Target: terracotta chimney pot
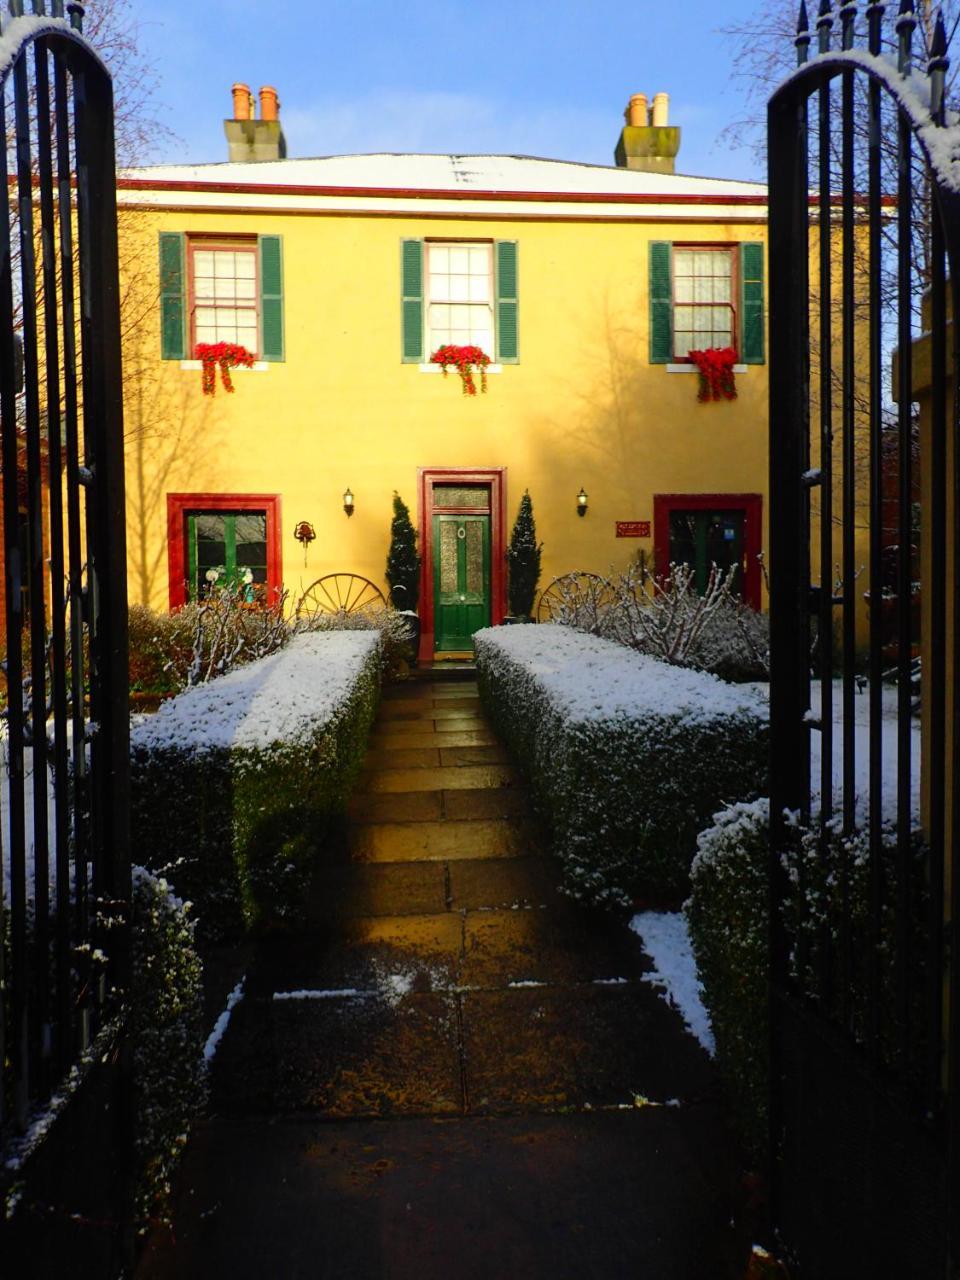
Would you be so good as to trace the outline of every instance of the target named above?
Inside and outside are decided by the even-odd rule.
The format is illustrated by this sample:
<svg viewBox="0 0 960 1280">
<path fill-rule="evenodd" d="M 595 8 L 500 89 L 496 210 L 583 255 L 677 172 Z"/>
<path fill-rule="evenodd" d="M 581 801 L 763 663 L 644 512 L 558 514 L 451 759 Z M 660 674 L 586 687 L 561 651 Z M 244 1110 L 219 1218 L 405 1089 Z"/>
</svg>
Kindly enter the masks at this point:
<svg viewBox="0 0 960 1280">
<path fill-rule="evenodd" d="M 654 127 L 662 127 L 667 126 L 668 122 L 669 96 L 664 92 L 660 92 L 655 95 L 653 99 L 652 110 L 652 120 L 651 122 Z"/>
<path fill-rule="evenodd" d="M 249 120 L 252 115 L 252 96 L 248 85 L 237 82 L 232 85 L 233 110 L 233 120 Z"/>
<path fill-rule="evenodd" d="M 625 112 L 626 123 L 632 127 L 648 127 L 648 102 L 646 94 L 636 94 L 631 96 Z"/>
<path fill-rule="evenodd" d="M 270 86 L 262 86 L 259 92 L 260 102 L 260 118 L 264 121 L 276 121 L 279 117 L 278 113 L 280 105 L 276 89 Z"/>
</svg>

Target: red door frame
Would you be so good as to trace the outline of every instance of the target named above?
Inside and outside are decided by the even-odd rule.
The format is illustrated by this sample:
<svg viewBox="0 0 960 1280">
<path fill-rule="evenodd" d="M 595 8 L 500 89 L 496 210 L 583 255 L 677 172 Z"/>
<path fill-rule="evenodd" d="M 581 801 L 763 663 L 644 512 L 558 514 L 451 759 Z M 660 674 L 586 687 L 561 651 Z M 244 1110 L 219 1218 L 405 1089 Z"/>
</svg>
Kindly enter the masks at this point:
<svg viewBox="0 0 960 1280">
<path fill-rule="evenodd" d="M 281 496 L 275 493 L 205 493 L 168 493 L 167 500 L 168 555 L 170 609 L 179 608 L 187 602 L 187 574 L 184 517 L 188 511 L 247 510 L 264 510 L 266 517 L 267 565 L 268 598 L 273 602 L 282 591 Z"/>
<path fill-rule="evenodd" d="M 435 510 L 451 510 L 435 507 L 433 493 L 435 484 L 489 484 L 490 493 L 491 579 L 491 625 L 500 624 L 506 612 L 506 561 L 505 506 L 507 467 L 497 468 L 418 468 L 418 519 L 422 556 L 421 563 L 420 608 L 421 626 L 420 661 L 432 661 L 434 653 L 435 612 L 433 594 L 433 517 Z M 468 514 L 467 509 L 458 509 L 461 514 Z"/>
<path fill-rule="evenodd" d="M 654 494 L 654 545 L 655 571 L 658 576 L 665 576 L 669 570 L 669 517 L 672 510 L 742 510 L 744 514 L 744 601 L 758 612 L 761 606 L 761 568 L 759 558 L 762 548 L 762 494 L 711 493 L 699 494 Z"/>
</svg>

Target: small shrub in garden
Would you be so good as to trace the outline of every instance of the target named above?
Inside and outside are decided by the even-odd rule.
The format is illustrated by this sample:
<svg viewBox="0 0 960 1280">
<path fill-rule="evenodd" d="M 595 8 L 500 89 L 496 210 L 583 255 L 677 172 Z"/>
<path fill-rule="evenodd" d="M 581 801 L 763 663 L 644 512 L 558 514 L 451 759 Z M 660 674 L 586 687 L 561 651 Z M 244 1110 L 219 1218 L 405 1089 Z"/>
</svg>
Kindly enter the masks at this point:
<svg viewBox="0 0 960 1280">
<path fill-rule="evenodd" d="M 395 609 L 416 611 L 418 605 L 420 578 L 420 557 L 416 547 L 417 535 L 410 519 L 408 508 L 396 491 L 393 496 L 393 516 L 391 526 L 391 540 L 386 565 L 385 577 L 390 589 L 390 600 Z"/>
<path fill-rule="evenodd" d="M 638 898 L 675 900 L 686 892 L 698 832 L 725 800 L 753 797 L 765 784 L 767 761 L 767 710 L 753 690 L 737 689 L 701 672 L 682 671 L 602 639 L 557 626 L 542 625 L 535 628 L 490 628 L 475 634 L 479 685 L 484 707 L 528 777 L 539 809 L 552 828 L 555 849 L 563 864 L 567 889 L 589 903 L 628 907 Z"/>
<path fill-rule="evenodd" d="M 538 544 L 531 500 L 528 491 L 524 492 L 507 550 L 509 610 L 512 615 L 523 618 L 530 617 L 540 575 L 542 544 Z"/>
<path fill-rule="evenodd" d="M 151 1218 L 166 1216 L 169 1208 L 170 1182 L 192 1125 L 204 1105 L 206 1084 L 203 1057 L 201 965 L 194 947 L 194 925 L 187 907 L 171 893 L 165 881 L 135 867 L 133 883 L 133 976 L 128 1025 L 133 1054 L 133 1075 L 136 1105 L 135 1141 L 138 1167 L 134 1209 L 141 1230 Z"/>
<path fill-rule="evenodd" d="M 692 893 L 685 907 L 704 998 L 716 1039 L 718 1066 L 727 1084 L 746 1152 L 759 1159 L 764 1151 L 769 1074 L 767 986 L 769 976 L 768 929 L 769 805 L 765 799 L 751 804 L 735 804 L 714 815 L 713 824 L 700 835 L 691 874 Z M 892 1060 L 903 1040 L 899 1026 L 890 940 L 896 928 L 893 903 L 897 885 L 895 833 L 886 830 L 881 849 L 882 904 L 879 949 L 871 942 L 869 837 L 863 830 L 845 834 L 837 821 L 823 833 L 796 825 L 791 846 L 782 855 L 789 888 L 783 916 L 791 939 L 791 978 L 801 990 L 815 996 L 820 1014 L 847 1022 L 855 1037 L 865 1040 L 868 966 L 873 956 L 878 960 L 881 998 L 880 1053 Z M 909 890 L 911 935 L 922 940 L 927 852 L 918 833 L 913 839 Z M 918 1004 L 925 989 L 923 978 L 924 945 L 918 941 L 912 952 L 913 967 L 907 984 Z M 912 1027 L 924 1027 L 922 1007 L 912 1009 Z"/>
</svg>

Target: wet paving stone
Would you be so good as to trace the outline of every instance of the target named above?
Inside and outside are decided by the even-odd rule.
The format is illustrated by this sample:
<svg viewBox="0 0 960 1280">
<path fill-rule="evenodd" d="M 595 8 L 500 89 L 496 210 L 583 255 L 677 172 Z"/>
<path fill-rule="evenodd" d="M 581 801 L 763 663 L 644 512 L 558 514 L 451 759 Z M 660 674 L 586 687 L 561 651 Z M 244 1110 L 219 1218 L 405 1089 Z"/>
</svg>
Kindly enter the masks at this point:
<svg viewBox="0 0 960 1280">
<path fill-rule="evenodd" d="M 600 981 L 633 980 L 647 969 L 639 943 L 634 948 L 630 935 L 596 930 L 571 910 L 560 915 L 556 910 L 529 909 L 467 912 L 464 924 L 464 956 L 460 980 L 465 987 L 505 987 L 512 983 L 535 981 L 556 986 Z"/>
<path fill-rule="evenodd" d="M 444 789 L 443 794 L 443 816 L 452 820 L 463 820 L 523 817 L 529 813 L 529 799 L 521 788 L 500 787 L 494 790 L 471 789 L 463 790 Z"/>
<path fill-rule="evenodd" d="M 316 878 L 311 889 L 307 912 L 310 919 L 336 922 L 358 916 L 389 916 L 438 913 L 446 910 L 447 880 L 443 863 L 388 861 L 377 867 L 365 862 L 352 862 L 344 866 L 325 868 Z"/>
<path fill-rule="evenodd" d="M 425 731 L 418 728 L 406 729 L 400 732 L 395 729 L 372 734 L 370 740 L 371 748 L 378 750 L 391 750 L 421 747 L 456 747 L 497 745 L 497 739 L 490 729 L 472 729 L 446 732 L 447 721 L 444 730 L 440 732 L 430 729 Z"/>
<path fill-rule="evenodd" d="M 488 859 L 514 856 L 522 846 L 522 834 L 506 819 L 489 820 L 397 823 L 385 823 L 357 826 L 350 832 L 350 850 L 355 859 L 373 862 L 440 860 Z"/>
<path fill-rule="evenodd" d="M 509 764 L 509 758 L 506 752 L 502 747 L 494 745 L 470 745 L 472 746 L 452 747 L 441 749 L 439 753 L 440 758 L 439 763 L 445 767 L 484 764 Z"/>
<path fill-rule="evenodd" d="M 471 1112 L 551 1111 L 630 1104 L 637 1094 L 662 1102 L 673 1098 L 688 1100 L 702 1095 L 713 1085 L 709 1060 L 694 1039 L 677 1034 L 676 1014 L 663 1003 L 649 984 L 634 983 L 621 986 L 533 987 L 463 994 L 464 1055 L 468 1106 Z"/>
<path fill-rule="evenodd" d="M 438 791 L 417 791 L 413 792 L 372 795 L 365 792 L 356 793 L 349 802 L 347 812 L 351 821 L 374 823 L 416 821 L 439 821 L 443 815 L 442 793 Z"/>
<path fill-rule="evenodd" d="M 364 770 L 358 786 L 361 790 L 364 785 L 364 776 L 384 768 L 438 767 L 443 763 L 440 750 L 435 747 L 403 747 L 397 746 L 390 749 L 374 749 L 369 751 L 364 761 Z"/>
<path fill-rule="evenodd" d="M 519 777 L 511 765 L 465 765 L 450 768 L 382 769 L 364 776 L 363 784 L 368 794 L 372 793 L 462 789 L 492 789 L 513 786 Z"/>
<path fill-rule="evenodd" d="M 449 868 L 450 905 L 455 910 L 531 908 L 557 907 L 558 903 L 557 889 L 560 879 L 560 868 L 556 860 L 548 857 L 519 857 L 485 861 L 467 860 L 453 864 Z M 524 828 L 519 828 L 517 844 L 524 850 L 534 843 L 533 838 L 526 838 Z"/>
<path fill-rule="evenodd" d="M 451 989 L 457 985 L 462 949 L 462 919 L 457 913 L 443 912 L 437 914 L 364 917 L 343 921 L 327 928 L 318 927 L 297 936 L 280 938 L 264 943 L 248 979 L 249 993 L 270 998 L 274 993 L 298 989 L 421 992 Z"/>
</svg>

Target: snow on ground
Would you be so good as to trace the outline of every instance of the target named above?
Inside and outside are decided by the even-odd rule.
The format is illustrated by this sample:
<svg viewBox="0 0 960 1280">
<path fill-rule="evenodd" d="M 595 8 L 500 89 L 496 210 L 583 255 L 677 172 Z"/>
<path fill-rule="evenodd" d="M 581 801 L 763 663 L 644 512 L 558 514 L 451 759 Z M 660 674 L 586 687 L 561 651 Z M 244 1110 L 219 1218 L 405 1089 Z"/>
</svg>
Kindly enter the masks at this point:
<svg viewBox="0 0 960 1280">
<path fill-rule="evenodd" d="M 707 1012 L 701 1001 L 701 985 L 698 978 L 686 920 L 682 913 L 645 911 L 634 916 L 629 926 L 639 937 L 654 966 L 653 972 L 645 976 L 646 980 L 661 990 L 667 1002 L 679 1011 L 687 1028 L 712 1057 L 715 1053 L 715 1043 Z"/>
</svg>

